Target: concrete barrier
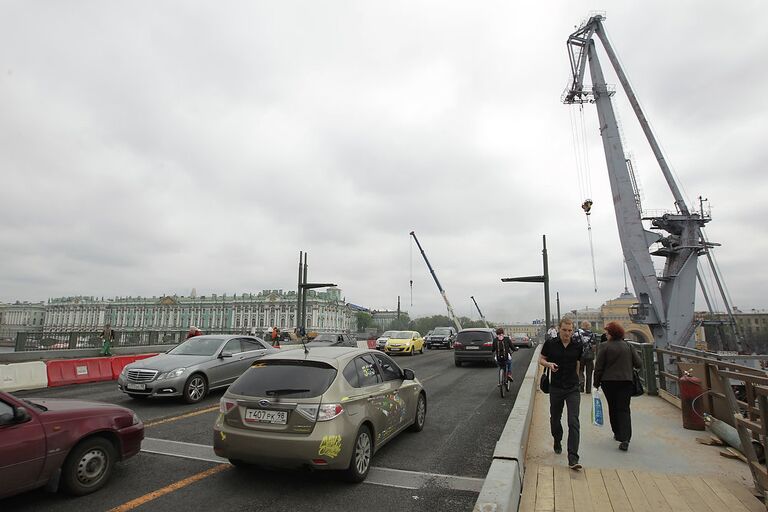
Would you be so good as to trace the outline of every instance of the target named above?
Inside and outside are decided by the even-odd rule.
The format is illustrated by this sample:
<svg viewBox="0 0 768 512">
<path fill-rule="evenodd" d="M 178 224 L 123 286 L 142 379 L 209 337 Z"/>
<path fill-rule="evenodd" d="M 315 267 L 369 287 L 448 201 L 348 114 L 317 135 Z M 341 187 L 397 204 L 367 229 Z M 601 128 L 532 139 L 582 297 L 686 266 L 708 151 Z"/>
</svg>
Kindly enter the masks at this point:
<svg viewBox="0 0 768 512">
<path fill-rule="evenodd" d="M 493 460 L 474 508 L 472 512 L 514 512 L 518 510 L 524 474 L 524 464 L 535 393 L 537 387 L 538 361 L 542 345 L 538 345 L 535 350 L 531 361 L 521 384 L 515 403 L 494 451 Z"/>
<path fill-rule="evenodd" d="M 10 392 L 20 390 L 44 388 L 48 386 L 48 381 L 46 367 L 45 363 L 37 361 L 35 362 L 29 362 L 0 365 L 0 390 Z"/>
</svg>

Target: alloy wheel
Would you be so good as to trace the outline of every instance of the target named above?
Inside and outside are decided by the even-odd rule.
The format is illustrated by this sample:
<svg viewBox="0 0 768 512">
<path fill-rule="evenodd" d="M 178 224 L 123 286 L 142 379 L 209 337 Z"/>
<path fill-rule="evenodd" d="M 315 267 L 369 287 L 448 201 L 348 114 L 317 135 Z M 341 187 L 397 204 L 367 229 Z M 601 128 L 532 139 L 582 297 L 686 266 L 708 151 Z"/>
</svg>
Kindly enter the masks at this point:
<svg viewBox="0 0 768 512">
<path fill-rule="evenodd" d="M 371 443 L 370 438 L 367 432 L 363 430 L 358 437 L 355 446 L 355 464 L 358 474 L 364 474 L 367 472 L 371 456 Z"/>
</svg>

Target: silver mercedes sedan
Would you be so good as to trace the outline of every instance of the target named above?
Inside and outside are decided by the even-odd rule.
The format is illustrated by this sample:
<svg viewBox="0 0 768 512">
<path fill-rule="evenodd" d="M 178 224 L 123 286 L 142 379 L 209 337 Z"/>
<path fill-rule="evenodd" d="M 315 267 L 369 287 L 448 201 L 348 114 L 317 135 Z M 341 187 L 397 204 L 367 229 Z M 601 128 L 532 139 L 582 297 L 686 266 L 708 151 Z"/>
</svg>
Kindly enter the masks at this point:
<svg viewBox="0 0 768 512">
<path fill-rule="evenodd" d="M 118 378 L 118 389 L 132 398 L 138 399 L 150 397 L 171 396 L 180 396 L 188 403 L 196 403 L 202 400 L 210 390 L 228 386 L 250 367 L 254 361 L 268 354 L 280 351 L 258 338 L 240 335 L 204 335 L 190 338 L 167 352 L 126 365 Z"/>
</svg>

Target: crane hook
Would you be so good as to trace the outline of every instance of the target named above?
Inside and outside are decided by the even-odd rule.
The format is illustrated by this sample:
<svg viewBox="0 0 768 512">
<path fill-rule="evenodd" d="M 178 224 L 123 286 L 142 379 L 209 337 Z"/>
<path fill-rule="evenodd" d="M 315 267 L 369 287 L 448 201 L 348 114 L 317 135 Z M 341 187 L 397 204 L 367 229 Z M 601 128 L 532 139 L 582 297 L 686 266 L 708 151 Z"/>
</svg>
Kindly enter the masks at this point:
<svg viewBox="0 0 768 512">
<path fill-rule="evenodd" d="M 593 202 L 591 199 L 586 199 L 582 204 L 581 206 L 584 211 L 586 215 L 590 215 Z"/>
</svg>

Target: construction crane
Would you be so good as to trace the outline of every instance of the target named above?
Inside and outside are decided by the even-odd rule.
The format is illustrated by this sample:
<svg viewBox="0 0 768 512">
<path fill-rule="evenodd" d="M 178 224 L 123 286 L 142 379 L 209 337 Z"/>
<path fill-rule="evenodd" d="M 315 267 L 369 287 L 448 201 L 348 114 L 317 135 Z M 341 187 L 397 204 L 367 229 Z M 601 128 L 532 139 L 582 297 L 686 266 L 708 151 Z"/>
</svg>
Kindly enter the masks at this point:
<svg viewBox="0 0 768 512">
<path fill-rule="evenodd" d="M 696 212 L 688 208 L 661 150 L 606 34 L 603 15 L 594 15 L 581 25 L 567 40 L 571 69 L 571 81 L 562 98 L 565 104 L 592 103 L 596 104 L 620 239 L 627 268 L 639 302 L 630 308 L 630 316 L 634 322 L 649 325 L 657 347 L 662 348 L 673 345 L 691 346 L 697 324 L 694 320 L 694 312 L 698 255 L 706 254 L 717 279 L 717 271 L 708 251 L 717 245 L 706 240 L 701 228 L 712 219 L 704 211 Z M 607 86 L 595 47 L 594 36 L 600 39 L 603 46 L 644 132 L 674 199 L 675 212 L 643 217 L 637 200 L 638 194 L 633 174 L 623 147 L 619 128 L 610 97 L 615 93 Z M 651 255 L 665 258 L 663 273 L 658 276 L 651 259 Z M 583 79 L 588 61 L 592 87 L 585 87 Z M 727 309 L 732 318 L 726 295 L 718 279 L 718 285 Z M 646 230 L 642 221 L 649 221 L 653 231 Z M 654 244 L 659 244 L 655 250 L 649 251 Z"/>
<path fill-rule="evenodd" d="M 474 296 L 471 296 L 471 297 L 480 316 L 485 325 L 486 328 L 490 328 L 490 326 L 484 316 L 478 305 L 476 300 L 475 300 Z"/>
<path fill-rule="evenodd" d="M 414 230 L 409 233 L 415 241 L 424 259 L 439 290 L 448 310 L 449 316 L 456 326 L 458 331 L 462 330 L 461 324 L 456 316 L 444 290 L 441 285 L 427 257 L 416 236 Z"/>
</svg>

